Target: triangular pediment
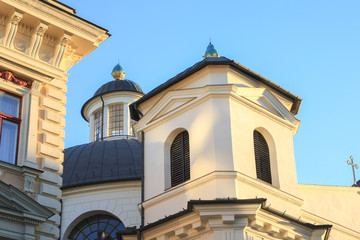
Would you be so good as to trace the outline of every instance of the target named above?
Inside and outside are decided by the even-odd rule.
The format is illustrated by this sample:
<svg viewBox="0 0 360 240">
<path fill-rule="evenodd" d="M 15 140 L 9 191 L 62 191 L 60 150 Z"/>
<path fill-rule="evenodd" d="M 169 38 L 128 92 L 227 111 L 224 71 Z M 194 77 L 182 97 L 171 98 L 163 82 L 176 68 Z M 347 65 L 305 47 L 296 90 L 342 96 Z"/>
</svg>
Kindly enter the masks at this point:
<svg viewBox="0 0 360 240">
<path fill-rule="evenodd" d="M 54 213 L 34 200 L 23 192 L 11 185 L 7 184 L 0 180 L 0 215 L 6 215 L 11 216 L 15 219 L 23 220 L 25 218 L 36 224 L 37 223 L 43 222 L 54 214 Z"/>
<path fill-rule="evenodd" d="M 181 107 L 186 104 L 195 99 L 195 97 L 185 97 L 181 98 L 176 98 L 172 99 L 157 113 L 151 121 L 153 121 L 160 118 L 177 109 Z"/>
<path fill-rule="evenodd" d="M 242 87 L 238 87 L 237 94 L 255 103 L 270 112 L 278 116 L 291 122 L 296 124 L 299 122 L 288 109 L 284 106 L 282 102 L 278 100 L 276 96 L 275 96 L 268 90 L 264 88 L 254 88 Z"/>
</svg>

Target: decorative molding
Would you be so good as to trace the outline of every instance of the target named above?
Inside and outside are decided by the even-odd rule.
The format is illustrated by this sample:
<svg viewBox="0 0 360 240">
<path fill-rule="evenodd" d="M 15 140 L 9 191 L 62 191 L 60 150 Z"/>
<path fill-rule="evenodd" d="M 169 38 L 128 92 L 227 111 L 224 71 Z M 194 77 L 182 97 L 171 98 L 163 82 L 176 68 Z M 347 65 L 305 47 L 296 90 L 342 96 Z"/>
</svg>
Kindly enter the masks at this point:
<svg viewBox="0 0 360 240">
<path fill-rule="evenodd" d="M 24 178 L 24 191 L 29 194 L 34 192 L 33 187 L 34 187 L 35 177 L 31 175 L 25 173 Z"/>
<path fill-rule="evenodd" d="M 12 82 L 18 85 L 31 89 L 32 83 L 31 81 L 24 80 L 16 78 L 12 72 L 8 71 L 4 71 L 0 72 L 0 78 L 1 78 L 9 82 Z"/>
<path fill-rule="evenodd" d="M 60 65 L 64 56 L 66 49 L 70 40 L 71 40 L 71 36 L 67 34 L 64 34 L 61 39 L 59 43 L 58 47 L 54 64 L 56 67 L 60 67 Z"/>
<path fill-rule="evenodd" d="M 41 23 L 37 26 L 36 31 L 32 38 L 32 42 L 31 47 L 30 56 L 35 58 L 38 54 L 38 52 L 43 41 L 43 37 L 48 28 L 48 25 L 44 24 L 45 23 Z"/>
<path fill-rule="evenodd" d="M 22 14 L 18 12 L 14 12 L 10 19 L 10 23 L 9 23 L 7 28 L 7 32 L 5 35 L 6 40 L 5 41 L 5 45 L 6 47 L 10 47 L 13 41 L 18 28 L 18 25 L 21 20 L 23 16 Z"/>
</svg>

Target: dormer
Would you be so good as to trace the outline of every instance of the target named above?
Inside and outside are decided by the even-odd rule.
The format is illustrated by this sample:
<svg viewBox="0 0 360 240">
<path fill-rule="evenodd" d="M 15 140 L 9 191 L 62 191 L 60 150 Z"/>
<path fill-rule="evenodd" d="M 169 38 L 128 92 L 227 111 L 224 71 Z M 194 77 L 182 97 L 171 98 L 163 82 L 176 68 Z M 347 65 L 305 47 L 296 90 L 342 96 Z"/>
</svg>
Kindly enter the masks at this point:
<svg viewBox="0 0 360 240">
<path fill-rule="evenodd" d="M 295 118 L 301 102 L 300 98 L 240 64 L 225 57 L 220 57 L 214 46 L 210 43 L 203 59 L 150 92 L 131 105 L 133 119 L 139 122 L 134 126 L 137 132 L 142 132 L 144 137 L 144 197 L 145 221 L 150 223 L 186 208 L 187 201 L 198 198 L 209 200 L 228 198 L 245 199 L 262 197 L 267 198 L 269 203 L 294 215 L 298 214 L 302 201 L 297 196 L 297 183 L 293 143 L 292 137 L 297 131 L 301 121 Z"/>
</svg>

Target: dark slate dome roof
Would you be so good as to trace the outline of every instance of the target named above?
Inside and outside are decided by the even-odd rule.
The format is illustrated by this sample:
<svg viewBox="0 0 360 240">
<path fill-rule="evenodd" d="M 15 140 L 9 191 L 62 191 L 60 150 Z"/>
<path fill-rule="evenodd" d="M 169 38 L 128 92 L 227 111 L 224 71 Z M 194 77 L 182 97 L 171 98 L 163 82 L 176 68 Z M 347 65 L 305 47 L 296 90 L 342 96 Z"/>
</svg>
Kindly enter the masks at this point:
<svg viewBox="0 0 360 240">
<path fill-rule="evenodd" d="M 142 172 L 142 145 L 137 139 L 120 139 L 118 140 L 93 142 L 68 148 L 64 150 L 63 175 L 63 188 L 67 188 L 72 187 L 107 182 L 133 180 L 140 180 Z"/>
<path fill-rule="evenodd" d="M 127 79 L 123 80 L 114 80 L 106 83 L 101 86 L 95 93 L 93 97 L 93 98 L 101 95 L 107 93 L 119 91 L 131 91 L 138 92 L 143 94 L 143 92 L 138 84 L 130 80 L 125 80 Z"/>
</svg>

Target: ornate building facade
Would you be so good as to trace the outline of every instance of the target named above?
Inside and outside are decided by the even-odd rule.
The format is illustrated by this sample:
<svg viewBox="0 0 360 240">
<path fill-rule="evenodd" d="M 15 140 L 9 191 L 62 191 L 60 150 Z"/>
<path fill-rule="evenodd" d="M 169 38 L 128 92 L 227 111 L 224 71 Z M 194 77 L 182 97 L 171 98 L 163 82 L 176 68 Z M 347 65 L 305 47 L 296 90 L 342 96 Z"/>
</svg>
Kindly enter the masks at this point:
<svg viewBox="0 0 360 240">
<path fill-rule="evenodd" d="M 132 240 L 139 239 L 158 240 L 169 239 L 263 240 L 267 239 L 306 240 L 346 239 L 353 240 L 360 238 L 359 210 L 352 208 L 360 201 L 359 188 L 351 187 L 304 185 L 297 183 L 293 139 L 301 122 L 295 117 L 299 110 L 302 99 L 233 60 L 220 56 L 210 42 L 203 59 L 144 95 L 137 84 L 129 80 L 121 80 L 125 74 L 120 65 L 115 66 L 112 74 L 116 80 L 104 84 L 82 108 L 82 116 L 90 123 L 89 137 L 90 143 L 65 149 L 62 225 L 62 239 L 117 239 Z"/>
<path fill-rule="evenodd" d="M 293 139 L 301 122 L 295 117 L 300 108 L 301 98 L 233 60 L 220 56 L 210 42 L 202 60 L 145 94 L 135 82 L 125 79 L 125 72 L 119 64 L 111 71 L 114 79 L 101 86 L 83 106 L 81 114 L 89 124 L 89 143 L 65 149 L 63 156 L 67 70 L 93 50 L 109 36 L 106 30 L 76 16 L 74 9 L 55 0 L 1 0 L 0 5 L 0 239 L 74 239 L 173 240 L 177 239 L 226 240 L 242 239 L 247 240 L 317 240 L 360 239 L 360 210 L 356 207 L 360 200 L 359 188 L 297 184 Z"/>
<path fill-rule="evenodd" d="M 75 10 L 55 0 L 37 0 L 33 1 L 21 0 L 1 0 L 0 5 L 0 239 L 59 239 L 60 225 L 62 172 L 64 128 L 65 124 L 64 117 L 65 113 L 67 70 L 93 50 L 102 42 L 109 37 L 107 30 L 93 24 L 75 15 Z"/>
</svg>

